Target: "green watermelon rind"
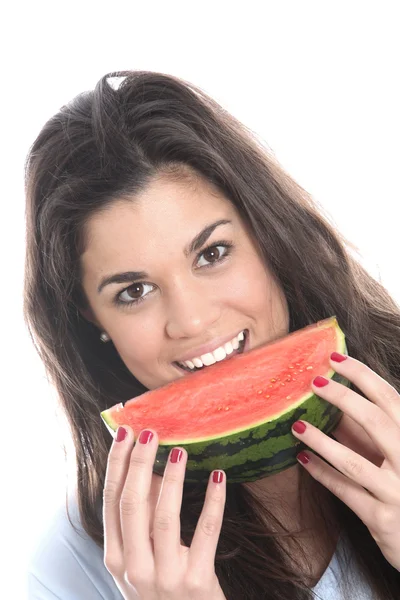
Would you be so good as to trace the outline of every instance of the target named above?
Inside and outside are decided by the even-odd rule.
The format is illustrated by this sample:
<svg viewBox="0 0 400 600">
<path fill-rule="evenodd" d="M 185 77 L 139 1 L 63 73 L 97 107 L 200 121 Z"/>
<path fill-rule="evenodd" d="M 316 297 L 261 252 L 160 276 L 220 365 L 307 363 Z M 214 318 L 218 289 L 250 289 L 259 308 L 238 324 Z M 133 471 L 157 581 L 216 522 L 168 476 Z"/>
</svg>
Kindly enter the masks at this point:
<svg viewBox="0 0 400 600">
<path fill-rule="evenodd" d="M 248 429 L 239 434 L 228 435 L 213 444 L 203 442 L 188 444 L 179 444 L 179 447 L 185 448 L 188 453 L 185 481 L 190 482 L 208 482 L 211 470 L 220 469 L 225 471 L 228 482 L 249 482 L 284 470 L 297 463 L 296 455 L 306 446 L 292 434 L 291 427 L 296 420 L 304 420 L 314 425 L 328 435 L 335 429 L 343 415 L 342 411 L 332 404 L 312 393 L 302 404 L 297 404 L 285 413 L 286 419 L 279 418 L 265 423 L 257 427 Z M 153 471 L 159 475 L 163 475 L 170 451 L 175 445 L 159 445 Z M 348 386 L 349 382 L 336 372 L 331 379 Z M 198 457 L 206 453 L 207 457 L 200 460 L 192 457 Z M 272 438 L 276 438 L 276 444 L 271 444 Z M 260 441 L 255 444 L 255 439 Z"/>
<path fill-rule="evenodd" d="M 163 476 L 171 448 L 178 446 L 189 452 L 184 481 L 193 483 L 208 482 L 211 470 L 220 469 L 225 471 L 228 482 L 250 482 L 282 471 L 296 464 L 298 452 L 306 446 L 292 434 L 291 427 L 296 420 L 304 420 L 314 425 L 328 435 L 335 429 L 343 415 L 342 411 L 332 404 L 313 393 L 309 392 L 283 412 L 268 418 L 267 422 L 260 422 L 252 424 L 244 430 L 231 431 L 227 435 L 200 440 L 167 444 L 159 444 L 153 470 L 158 475 Z M 119 425 L 112 419 L 109 408 L 100 414 L 112 437 Z M 337 344 L 335 351 L 347 354 L 345 337 L 336 321 Z M 325 376 L 347 387 L 351 383 L 331 368 Z M 113 411 L 124 406 L 120 403 L 112 407 Z M 272 438 L 276 438 L 276 443 L 271 443 Z M 207 458 L 199 458 L 205 454 Z"/>
<path fill-rule="evenodd" d="M 112 409 L 107 409 L 102 412 L 101 413 L 101 417 L 107 428 L 110 434 L 114 437 L 119 425 L 112 417 L 112 411 L 114 411 L 120 407 L 122 410 L 123 406 L 123 403 L 120 403 L 113 406 Z"/>
</svg>

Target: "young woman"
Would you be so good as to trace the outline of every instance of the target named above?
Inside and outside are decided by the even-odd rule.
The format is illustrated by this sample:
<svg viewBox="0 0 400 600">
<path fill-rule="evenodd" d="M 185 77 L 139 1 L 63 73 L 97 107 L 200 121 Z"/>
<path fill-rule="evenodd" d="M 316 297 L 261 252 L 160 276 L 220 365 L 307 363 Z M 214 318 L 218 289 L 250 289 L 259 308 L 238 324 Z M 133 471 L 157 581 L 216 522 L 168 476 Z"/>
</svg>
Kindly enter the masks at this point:
<svg viewBox="0 0 400 600">
<path fill-rule="evenodd" d="M 400 309 L 384 288 L 371 277 L 349 253 L 350 245 L 316 208 L 310 196 L 291 179 L 248 130 L 197 87 L 175 77 L 154 72 L 126 71 L 105 75 L 93 91 L 79 95 L 46 123 L 30 150 L 26 166 L 27 244 L 25 287 L 25 316 L 33 339 L 57 392 L 71 427 L 77 457 L 77 492 L 43 537 L 30 567 L 30 599 L 223 600 L 338 598 L 398 600 L 400 592 Z M 331 365 L 352 382 L 349 390 L 335 381 L 313 390 L 345 412 L 339 426 L 329 437 L 311 425 L 294 426 L 292 433 L 308 445 L 308 460 L 273 476 L 245 484 L 229 483 L 223 473 L 211 473 L 208 485 L 184 484 L 186 452 L 173 451 L 163 478 L 152 473 L 158 440 L 156 431 L 142 432 L 123 427 L 114 442 L 100 419 L 100 411 L 191 373 L 180 366 L 185 359 L 201 358 L 246 332 L 246 351 L 335 314 L 347 338 L 349 357 Z"/>
</svg>

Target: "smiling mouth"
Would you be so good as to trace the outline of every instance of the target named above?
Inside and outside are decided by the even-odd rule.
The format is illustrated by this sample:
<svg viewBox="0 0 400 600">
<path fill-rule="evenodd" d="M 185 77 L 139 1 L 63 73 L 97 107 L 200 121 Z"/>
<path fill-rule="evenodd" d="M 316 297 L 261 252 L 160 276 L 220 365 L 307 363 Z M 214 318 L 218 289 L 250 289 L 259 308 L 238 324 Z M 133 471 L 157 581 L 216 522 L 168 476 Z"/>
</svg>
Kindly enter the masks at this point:
<svg viewBox="0 0 400 600">
<path fill-rule="evenodd" d="M 226 361 L 230 359 L 234 356 L 241 354 L 245 351 L 246 347 L 246 343 L 248 339 L 248 333 L 249 333 L 248 329 L 243 330 L 244 334 L 244 339 L 239 342 L 239 346 L 237 350 L 235 350 L 230 354 L 225 357 L 222 361 L 217 361 L 211 365 L 208 366 L 204 365 L 201 367 L 196 367 L 192 369 L 186 366 L 184 366 L 175 361 L 172 364 L 182 372 L 192 373 L 203 370 L 207 368 L 207 369 L 215 365 Z"/>
</svg>

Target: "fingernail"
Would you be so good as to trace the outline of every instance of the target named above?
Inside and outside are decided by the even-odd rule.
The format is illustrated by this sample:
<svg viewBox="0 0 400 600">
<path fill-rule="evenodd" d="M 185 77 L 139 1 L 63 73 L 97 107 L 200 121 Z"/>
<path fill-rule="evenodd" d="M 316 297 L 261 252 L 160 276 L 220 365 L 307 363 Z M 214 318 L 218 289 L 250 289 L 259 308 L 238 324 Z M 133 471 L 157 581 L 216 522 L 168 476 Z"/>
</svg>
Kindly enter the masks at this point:
<svg viewBox="0 0 400 600">
<path fill-rule="evenodd" d="M 153 433 L 152 432 L 148 430 L 143 430 L 145 431 L 142 431 L 139 438 L 139 442 L 142 444 L 146 444 L 150 442 L 153 437 Z"/>
<path fill-rule="evenodd" d="M 329 380 L 324 377 L 320 376 L 318 376 L 313 380 L 313 384 L 317 387 L 322 387 L 326 386 L 329 382 Z"/>
<path fill-rule="evenodd" d="M 306 430 L 306 425 L 304 422 L 300 421 L 296 421 L 292 426 L 293 429 L 296 433 L 301 434 Z"/>
<path fill-rule="evenodd" d="M 223 480 L 223 472 L 221 471 L 217 470 L 213 472 L 213 482 L 216 483 L 221 483 Z"/>
<path fill-rule="evenodd" d="M 124 427 L 120 426 L 121 427 L 118 427 L 116 438 L 116 442 L 120 442 L 124 440 L 127 434 L 127 430 Z"/>
<path fill-rule="evenodd" d="M 342 362 L 347 359 L 347 356 L 341 354 L 336 352 L 333 352 L 330 357 L 332 361 L 339 362 L 339 363 Z"/>
<path fill-rule="evenodd" d="M 308 455 L 303 451 L 301 451 L 297 456 L 298 461 L 299 461 L 303 464 L 307 464 L 309 461 L 310 460 L 309 455 Z"/>
<path fill-rule="evenodd" d="M 180 462 L 182 455 L 182 450 L 178 448 L 173 448 L 170 455 L 170 462 L 175 463 Z"/>
</svg>

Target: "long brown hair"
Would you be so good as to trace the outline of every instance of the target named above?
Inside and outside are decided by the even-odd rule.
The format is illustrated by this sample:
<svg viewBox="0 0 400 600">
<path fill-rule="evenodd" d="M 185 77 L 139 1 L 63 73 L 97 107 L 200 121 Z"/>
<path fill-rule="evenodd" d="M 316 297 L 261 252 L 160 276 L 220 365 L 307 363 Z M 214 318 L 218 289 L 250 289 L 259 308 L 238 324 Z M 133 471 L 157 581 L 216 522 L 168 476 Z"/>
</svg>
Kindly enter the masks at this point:
<svg viewBox="0 0 400 600">
<path fill-rule="evenodd" d="M 101 506 L 108 452 L 112 439 L 99 417 L 102 410 L 143 393 L 147 389 L 128 370 L 112 344 L 100 343 L 99 330 L 82 316 L 80 309 L 89 307 L 81 283 L 80 257 L 85 247 L 84 227 L 90 217 L 123 196 L 132 196 L 144 190 L 155 176 L 168 172 L 179 179 L 191 170 L 214 184 L 234 204 L 259 246 L 263 257 L 284 291 L 290 308 L 290 332 L 335 314 L 345 334 L 350 355 L 365 363 L 395 387 L 400 389 L 400 309 L 384 288 L 370 276 L 348 250 L 353 246 L 338 233 L 311 198 L 284 170 L 256 136 L 195 85 L 171 75 L 145 71 L 124 71 L 106 74 L 93 90 L 80 94 L 46 122 L 29 151 L 26 164 L 26 254 L 24 292 L 24 316 L 32 338 L 69 421 L 76 452 L 78 504 L 82 526 L 98 546 L 103 547 Z M 280 539 L 296 536 L 285 528 L 245 484 L 228 484 L 226 507 L 216 560 L 216 572 L 228 600 L 305 599 L 314 596 Z M 400 596 L 400 574 L 386 561 L 364 523 L 345 505 L 330 493 L 336 519 L 346 536 L 364 578 L 372 585 L 376 598 L 397 600 Z M 204 500 L 205 486 L 185 483 L 182 513 L 182 539 L 189 546 Z M 310 475 L 301 469 L 301 483 Z"/>
</svg>

